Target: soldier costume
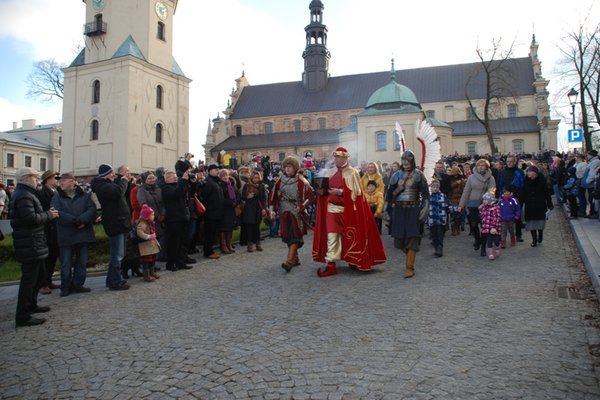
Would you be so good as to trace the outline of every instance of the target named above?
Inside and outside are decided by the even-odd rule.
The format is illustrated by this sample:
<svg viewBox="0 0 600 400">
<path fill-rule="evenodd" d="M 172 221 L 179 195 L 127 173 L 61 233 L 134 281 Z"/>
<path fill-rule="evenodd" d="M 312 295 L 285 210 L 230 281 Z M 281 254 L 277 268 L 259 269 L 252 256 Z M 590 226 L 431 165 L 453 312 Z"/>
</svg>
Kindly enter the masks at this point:
<svg viewBox="0 0 600 400">
<path fill-rule="evenodd" d="M 401 155 L 402 167 L 391 177 L 386 199 L 391 206 L 392 216 L 391 234 L 394 239 L 394 246 L 402 250 L 406 255 L 406 267 L 405 278 L 410 278 L 414 275 L 415 253 L 419 251 L 421 238 L 423 231 L 423 224 L 427 217 L 429 206 L 429 192 L 426 177 L 416 166 L 414 153 L 407 150 Z"/>
</svg>

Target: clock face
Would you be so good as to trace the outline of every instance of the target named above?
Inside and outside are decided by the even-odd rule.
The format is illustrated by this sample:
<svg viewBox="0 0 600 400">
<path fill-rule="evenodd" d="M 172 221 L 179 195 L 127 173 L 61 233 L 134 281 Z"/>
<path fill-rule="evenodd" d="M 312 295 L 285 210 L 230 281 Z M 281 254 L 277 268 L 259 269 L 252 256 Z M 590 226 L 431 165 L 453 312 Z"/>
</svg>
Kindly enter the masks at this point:
<svg viewBox="0 0 600 400">
<path fill-rule="evenodd" d="M 155 5 L 155 11 L 157 15 L 161 20 L 165 20 L 167 18 L 168 12 L 167 6 L 163 3 L 159 1 Z"/>
<path fill-rule="evenodd" d="M 105 4 L 105 0 L 92 0 L 92 6 L 95 11 L 100 11 L 104 8 Z"/>
</svg>

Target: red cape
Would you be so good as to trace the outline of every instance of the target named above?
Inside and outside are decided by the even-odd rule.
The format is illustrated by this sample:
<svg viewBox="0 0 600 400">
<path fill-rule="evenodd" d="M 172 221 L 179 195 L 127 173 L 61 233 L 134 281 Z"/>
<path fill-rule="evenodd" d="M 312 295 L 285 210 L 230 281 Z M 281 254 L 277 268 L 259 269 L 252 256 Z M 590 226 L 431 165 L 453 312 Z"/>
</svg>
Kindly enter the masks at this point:
<svg viewBox="0 0 600 400">
<path fill-rule="evenodd" d="M 384 247 L 372 213 L 365 198 L 361 195 L 357 196 L 355 201 L 352 201 L 351 192 L 344 180 L 344 232 L 342 242 L 342 260 L 350 264 L 356 265 L 361 270 L 370 270 L 373 265 L 384 263 L 386 259 Z M 313 261 L 326 263 L 325 257 L 327 252 L 327 234 L 326 229 L 327 195 L 317 197 L 317 205 L 315 227 L 313 242 Z"/>
</svg>

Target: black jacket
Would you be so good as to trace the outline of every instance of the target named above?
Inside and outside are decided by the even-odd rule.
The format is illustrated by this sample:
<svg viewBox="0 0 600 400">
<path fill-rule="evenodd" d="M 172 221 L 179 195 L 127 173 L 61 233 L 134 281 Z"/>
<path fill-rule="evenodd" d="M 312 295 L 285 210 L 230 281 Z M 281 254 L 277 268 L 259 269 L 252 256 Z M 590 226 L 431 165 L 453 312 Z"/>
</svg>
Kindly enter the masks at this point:
<svg viewBox="0 0 600 400">
<path fill-rule="evenodd" d="M 203 218 L 206 220 L 217 221 L 223 217 L 224 197 L 223 192 L 220 186 L 220 178 L 209 175 L 205 179 L 204 185 L 201 190 L 201 199 L 206 209 L 206 212 Z"/>
<path fill-rule="evenodd" d="M 125 197 L 129 184 L 128 180 L 124 179 L 117 175 L 113 183 L 106 179 L 97 177 L 92 180 L 91 187 L 96 194 L 100 203 L 102 211 L 102 223 L 105 231 L 108 236 L 114 236 L 122 233 L 126 233 L 132 228 L 131 221 L 131 213 Z"/>
<path fill-rule="evenodd" d="M 552 201 L 546 180 L 543 175 L 539 174 L 535 179 L 525 178 L 524 191 L 524 220 L 541 220 L 545 219 L 545 214 L 548 209 L 552 209 L 553 207 Z"/>
<path fill-rule="evenodd" d="M 189 189 L 188 182 L 182 178 L 178 178 L 177 183 L 167 183 L 162 189 L 162 198 L 165 206 L 166 214 L 166 223 L 177 222 L 185 222 L 190 220 L 189 199 Z"/>
<path fill-rule="evenodd" d="M 44 211 L 34 188 L 22 183 L 18 183 L 9 204 L 9 215 L 11 226 L 13 230 L 13 242 L 15 250 L 15 258 L 22 263 L 30 262 L 44 259 L 48 257 L 49 253 L 46 240 L 45 229 L 45 225 L 51 221 L 50 211 Z"/>
</svg>

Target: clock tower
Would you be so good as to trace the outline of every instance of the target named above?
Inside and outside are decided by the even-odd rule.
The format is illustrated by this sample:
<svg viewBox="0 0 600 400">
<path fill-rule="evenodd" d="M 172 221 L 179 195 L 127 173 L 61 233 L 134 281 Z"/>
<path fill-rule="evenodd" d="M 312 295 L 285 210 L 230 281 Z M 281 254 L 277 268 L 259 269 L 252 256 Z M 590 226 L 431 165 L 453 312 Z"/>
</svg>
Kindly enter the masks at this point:
<svg viewBox="0 0 600 400">
<path fill-rule="evenodd" d="M 69 67 L 64 69 L 63 129 L 62 167 L 64 171 L 74 172 L 76 176 L 96 176 L 98 164 L 109 163 L 115 168 L 126 163 L 132 172 L 139 173 L 162 166 L 172 168 L 178 157 L 189 151 L 189 79 L 184 74 L 173 57 L 173 24 L 178 0 L 83 0 L 86 5 L 86 18 L 84 27 L 85 47 Z"/>
</svg>

